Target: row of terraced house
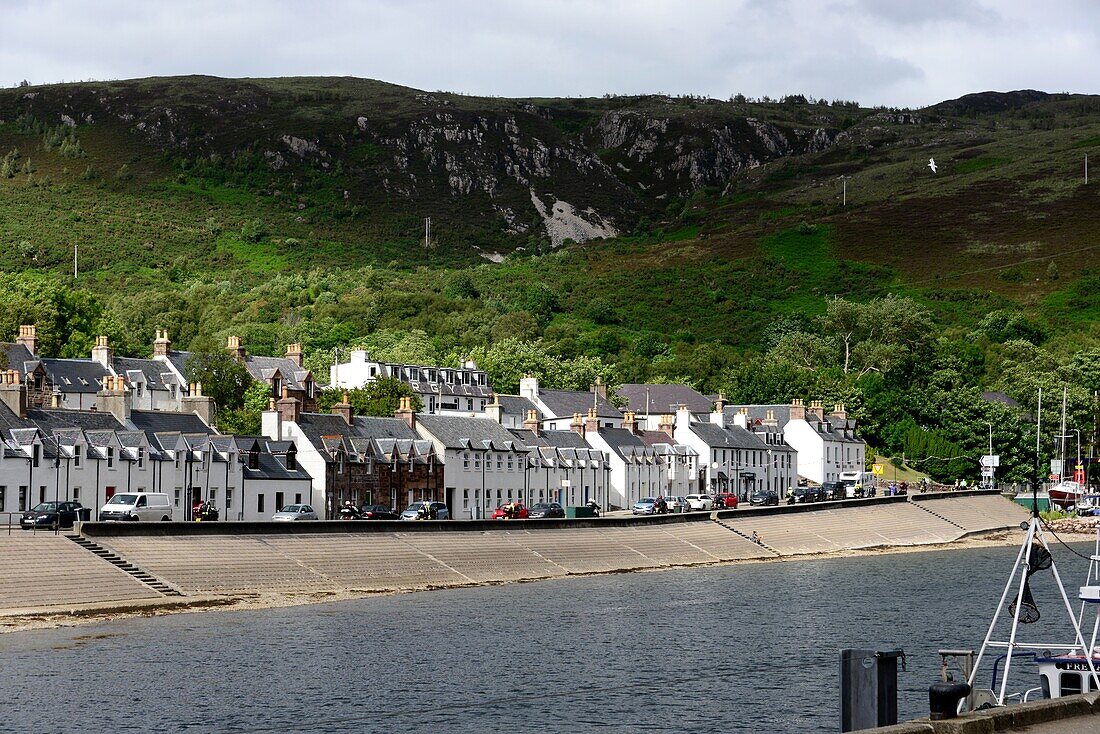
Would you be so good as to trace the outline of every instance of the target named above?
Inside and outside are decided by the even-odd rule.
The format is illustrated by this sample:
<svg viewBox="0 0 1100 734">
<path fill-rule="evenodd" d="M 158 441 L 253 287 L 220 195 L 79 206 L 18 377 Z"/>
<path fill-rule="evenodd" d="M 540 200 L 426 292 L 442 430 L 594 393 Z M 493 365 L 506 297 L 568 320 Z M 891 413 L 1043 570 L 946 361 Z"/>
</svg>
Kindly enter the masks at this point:
<svg viewBox="0 0 1100 734">
<path fill-rule="evenodd" d="M 602 383 L 580 391 L 546 389 L 531 375 L 521 381 L 518 395 L 497 394 L 473 361 L 458 367 L 395 364 L 371 360 L 365 351 L 352 351 L 349 362 L 331 366 L 330 386 L 352 390 L 380 377 L 397 377 L 422 398 L 419 413 L 404 401 L 392 417 L 355 416 L 346 398 L 326 413 L 317 412 L 317 397 L 324 387 L 304 365 L 301 345 L 290 344 L 281 358 L 249 354 L 240 337 L 229 337 L 225 348 L 271 391 L 259 436 L 222 436 L 213 426 L 214 402 L 185 377 L 191 352 L 174 350 L 166 331 L 157 331 L 149 358 L 116 357 L 106 337 L 98 337 L 89 359 L 41 358 L 34 326 L 22 326 L 15 342 L 0 345 L 8 367 L 0 380 L 0 512 L 18 513 L 41 501 L 71 498 L 96 508 L 115 492 L 165 491 L 173 498 L 175 519 L 190 519 L 192 504 L 212 501 L 224 520 L 263 520 L 287 503 L 306 503 L 332 518 L 345 501 L 399 508 L 424 498 L 447 503 L 456 519 L 484 518 L 505 502 L 583 504 L 594 500 L 604 508 L 628 507 L 644 496 L 729 492 L 743 497 L 763 487 L 782 495 L 801 478 L 822 483 L 864 465 L 864 446 L 842 405 L 827 414 L 820 402 L 762 406 L 729 405 L 722 395 L 705 396 L 684 385 L 624 385 L 612 396 Z"/>
</svg>

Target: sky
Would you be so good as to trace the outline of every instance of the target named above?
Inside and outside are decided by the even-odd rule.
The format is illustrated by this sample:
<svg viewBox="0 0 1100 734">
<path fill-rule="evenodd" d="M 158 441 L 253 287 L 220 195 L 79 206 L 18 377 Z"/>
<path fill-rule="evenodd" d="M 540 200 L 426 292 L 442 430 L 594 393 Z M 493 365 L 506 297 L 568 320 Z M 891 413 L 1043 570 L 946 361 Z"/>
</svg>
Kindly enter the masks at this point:
<svg viewBox="0 0 1100 734">
<path fill-rule="evenodd" d="M 699 94 L 714 97 L 802 94 L 819 98 L 855 100 L 863 104 L 918 107 L 977 91 L 1031 88 L 1051 92 L 1100 93 L 1100 3 L 1096 0 L 480 0 L 297 0 L 155 0 L 138 3 L 119 0 L 0 0 L 4 41 L 0 48 L 0 85 L 196 74 L 237 77 L 344 75 L 378 79 L 423 89 L 510 97 L 591 96 L 646 93 Z"/>
</svg>

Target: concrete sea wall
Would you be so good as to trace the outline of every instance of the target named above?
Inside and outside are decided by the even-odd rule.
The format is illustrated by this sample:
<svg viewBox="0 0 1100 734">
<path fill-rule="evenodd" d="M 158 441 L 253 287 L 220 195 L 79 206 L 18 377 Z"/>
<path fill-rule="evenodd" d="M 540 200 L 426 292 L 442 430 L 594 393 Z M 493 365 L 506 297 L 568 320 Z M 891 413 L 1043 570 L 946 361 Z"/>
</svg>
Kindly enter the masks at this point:
<svg viewBox="0 0 1100 734">
<path fill-rule="evenodd" d="M 550 578 L 576 574 L 605 573 L 742 560 L 766 559 L 882 547 L 948 543 L 970 534 L 1014 527 L 1027 515 L 1020 507 L 994 494 L 921 498 L 913 502 L 901 497 L 812 505 L 642 518 L 605 518 L 584 521 L 364 522 L 157 525 L 87 524 L 80 533 L 186 594 L 327 591 L 393 591 Z M 755 531 L 762 543 L 749 539 Z"/>
</svg>

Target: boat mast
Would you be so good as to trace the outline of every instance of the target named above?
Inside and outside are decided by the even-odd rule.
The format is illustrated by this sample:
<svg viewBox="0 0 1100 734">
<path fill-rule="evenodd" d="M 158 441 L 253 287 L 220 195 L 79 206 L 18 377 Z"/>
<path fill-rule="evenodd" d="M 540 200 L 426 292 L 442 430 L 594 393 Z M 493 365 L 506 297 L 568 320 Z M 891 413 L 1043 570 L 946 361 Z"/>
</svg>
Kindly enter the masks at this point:
<svg viewBox="0 0 1100 734">
<path fill-rule="evenodd" d="M 1067 393 L 1068 387 L 1064 385 L 1063 392 L 1063 399 L 1060 436 L 1061 442 L 1060 458 L 1061 462 L 1059 470 L 1059 483 L 1065 481 L 1065 451 L 1066 429 L 1066 415 Z"/>
</svg>

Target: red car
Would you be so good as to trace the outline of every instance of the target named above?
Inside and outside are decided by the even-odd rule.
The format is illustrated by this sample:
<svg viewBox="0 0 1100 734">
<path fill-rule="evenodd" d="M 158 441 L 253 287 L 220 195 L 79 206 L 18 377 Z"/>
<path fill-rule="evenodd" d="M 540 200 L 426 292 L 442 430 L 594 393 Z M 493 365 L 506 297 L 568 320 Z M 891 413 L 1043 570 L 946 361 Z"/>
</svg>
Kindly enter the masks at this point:
<svg viewBox="0 0 1100 734">
<path fill-rule="evenodd" d="M 491 517 L 493 519 L 528 519 L 528 510 L 526 506 L 521 503 L 516 502 L 503 505 L 496 508 Z"/>
<path fill-rule="evenodd" d="M 725 493 L 720 493 L 715 495 L 714 500 L 714 509 L 736 509 L 738 505 L 738 498 L 735 494 Z"/>
</svg>

